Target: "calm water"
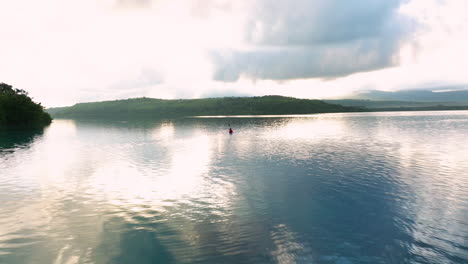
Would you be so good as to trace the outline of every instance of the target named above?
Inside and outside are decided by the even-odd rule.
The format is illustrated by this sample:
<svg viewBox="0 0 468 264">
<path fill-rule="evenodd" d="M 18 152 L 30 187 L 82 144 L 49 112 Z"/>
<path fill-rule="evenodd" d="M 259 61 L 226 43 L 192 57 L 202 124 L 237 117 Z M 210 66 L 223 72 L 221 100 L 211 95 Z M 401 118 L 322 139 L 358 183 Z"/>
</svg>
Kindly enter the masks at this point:
<svg viewBox="0 0 468 264">
<path fill-rule="evenodd" d="M 58 120 L 42 132 L 0 132 L 0 263 L 323 263 L 347 264 L 354 263 L 468 263 L 468 112 L 408 112 L 402 113 L 331 114 L 293 117 L 199 118 L 172 121 L 132 122 L 93 122 Z M 235 134 L 229 136 L 227 123 L 232 125 Z"/>
</svg>

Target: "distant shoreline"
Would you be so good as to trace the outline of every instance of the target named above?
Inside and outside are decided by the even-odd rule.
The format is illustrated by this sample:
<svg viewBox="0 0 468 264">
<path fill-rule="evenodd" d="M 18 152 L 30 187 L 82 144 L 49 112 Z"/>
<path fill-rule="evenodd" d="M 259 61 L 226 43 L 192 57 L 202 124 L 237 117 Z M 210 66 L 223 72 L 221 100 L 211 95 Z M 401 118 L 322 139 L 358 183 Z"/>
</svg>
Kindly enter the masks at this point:
<svg viewBox="0 0 468 264">
<path fill-rule="evenodd" d="M 279 96 L 263 96 L 261 97 L 236 97 L 193 99 L 166 100 L 162 99 L 143 98 L 87 103 L 82 103 L 69 107 L 52 108 L 46 110 L 55 118 L 123 118 L 131 119 L 136 118 L 171 118 L 189 116 L 242 115 L 312 114 L 317 113 L 356 112 L 363 112 L 362 108 L 327 103 L 321 100 L 301 99 Z"/>
<path fill-rule="evenodd" d="M 468 106 L 435 106 L 433 107 L 410 107 L 390 108 L 369 108 L 367 112 L 400 112 L 398 111 L 405 112 L 426 111 L 454 111 L 458 110 L 462 111 L 464 110 L 468 110 Z"/>
<path fill-rule="evenodd" d="M 167 100 L 163 99 L 141 98 L 100 102 L 82 103 L 67 107 L 51 108 L 46 110 L 53 118 L 64 119 L 168 119 L 186 117 L 217 117 L 282 115 L 305 115 L 327 113 L 374 112 L 421 111 L 468 110 L 468 105 L 443 105 L 439 102 L 434 102 L 432 106 L 430 102 L 379 101 L 361 100 L 323 100 L 302 99 L 279 96 L 264 96 L 260 97 L 235 97 Z M 390 105 L 395 107 L 387 107 Z"/>
</svg>

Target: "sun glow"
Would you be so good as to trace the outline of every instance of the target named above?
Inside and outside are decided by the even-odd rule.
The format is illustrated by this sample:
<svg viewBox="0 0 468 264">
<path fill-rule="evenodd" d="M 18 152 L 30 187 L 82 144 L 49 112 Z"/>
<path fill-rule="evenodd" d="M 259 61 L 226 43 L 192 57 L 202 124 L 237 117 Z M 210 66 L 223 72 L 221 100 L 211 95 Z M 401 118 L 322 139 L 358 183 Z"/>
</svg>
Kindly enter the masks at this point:
<svg viewBox="0 0 468 264">
<path fill-rule="evenodd" d="M 343 122 L 338 119 L 327 117 L 321 117 L 305 118 L 303 122 L 296 121 L 286 125 L 276 131 L 274 131 L 271 137 L 279 138 L 296 139 L 321 140 L 325 137 L 334 137 L 342 134 L 345 129 Z"/>
</svg>

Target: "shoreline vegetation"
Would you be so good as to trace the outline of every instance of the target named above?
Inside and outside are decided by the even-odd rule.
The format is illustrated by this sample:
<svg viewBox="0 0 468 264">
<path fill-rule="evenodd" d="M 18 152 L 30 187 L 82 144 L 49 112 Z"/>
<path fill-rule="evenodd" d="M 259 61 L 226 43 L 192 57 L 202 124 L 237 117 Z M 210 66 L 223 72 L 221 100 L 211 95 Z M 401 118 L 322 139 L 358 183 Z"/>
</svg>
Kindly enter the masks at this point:
<svg viewBox="0 0 468 264">
<path fill-rule="evenodd" d="M 452 110 L 468 110 L 468 105 L 444 105 L 440 102 L 427 103 L 411 102 L 385 101 L 355 100 L 317 100 L 270 95 L 257 97 L 231 97 L 196 99 L 177 99 L 173 100 L 146 98 L 147 97 L 109 101 L 80 103 L 67 107 L 60 107 L 45 109 L 53 118 L 88 119 L 115 119 L 156 118 L 174 118 L 192 116 L 220 116 L 243 115 L 280 115 L 303 114 L 334 113 L 359 112 L 404 111 L 429 111 Z"/>
<path fill-rule="evenodd" d="M 12 86 L 5 83 L 0 83 L 0 129 L 8 129 L 12 128 L 17 129 L 41 128 L 50 124 L 52 120 L 51 116 L 46 112 L 44 111 L 44 107 L 39 103 L 34 102 L 25 90 L 14 88 Z"/>
</svg>

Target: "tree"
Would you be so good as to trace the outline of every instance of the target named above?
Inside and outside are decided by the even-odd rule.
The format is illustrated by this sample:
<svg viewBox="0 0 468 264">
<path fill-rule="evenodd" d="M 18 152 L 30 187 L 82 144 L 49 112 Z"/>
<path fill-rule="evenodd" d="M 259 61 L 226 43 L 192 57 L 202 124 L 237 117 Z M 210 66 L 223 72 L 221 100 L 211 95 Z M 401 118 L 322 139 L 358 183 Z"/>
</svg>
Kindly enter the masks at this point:
<svg viewBox="0 0 468 264">
<path fill-rule="evenodd" d="M 12 86 L 5 83 L 0 83 L 0 127 L 38 127 L 50 124 L 52 119 L 49 114 L 44 111 L 44 107 L 40 103 L 36 103 L 30 98 L 25 90 L 14 88 Z"/>
</svg>

